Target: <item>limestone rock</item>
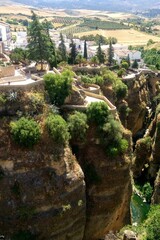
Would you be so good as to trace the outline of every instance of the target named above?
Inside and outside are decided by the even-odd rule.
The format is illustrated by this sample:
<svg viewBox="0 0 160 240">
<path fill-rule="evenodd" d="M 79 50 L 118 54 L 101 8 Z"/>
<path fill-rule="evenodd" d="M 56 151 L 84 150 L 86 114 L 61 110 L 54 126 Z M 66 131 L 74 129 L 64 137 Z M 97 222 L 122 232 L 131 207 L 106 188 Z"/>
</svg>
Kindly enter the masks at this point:
<svg viewBox="0 0 160 240">
<path fill-rule="evenodd" d="M 125 230 L 124 233 L 123 240 L 137 240 L 136 234 L 132 231 L 129 230 Z"/>
</svg>

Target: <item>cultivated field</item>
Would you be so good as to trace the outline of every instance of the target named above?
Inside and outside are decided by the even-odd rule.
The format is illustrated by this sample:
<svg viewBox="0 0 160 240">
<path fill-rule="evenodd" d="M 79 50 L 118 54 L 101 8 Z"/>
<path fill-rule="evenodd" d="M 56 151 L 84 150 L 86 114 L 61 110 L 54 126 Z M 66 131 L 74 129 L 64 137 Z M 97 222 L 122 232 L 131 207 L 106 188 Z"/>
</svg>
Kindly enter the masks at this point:
<svg viewBox="0 0 160 240">
<path fill-rule="evenodd" d="M 108 38 L 109 37 L 113 37 L 117 38 L 118 42 L 119 43 L 129 45 L 146 45 L 146 44 L 150 38 L 151 39 L 156 42 L 160 42 L 160 38 L 155 36 L 151 35 L 141 32 L 131 29 L 126 29 L 122 30 L 98 30 L 86 32 L 83 33 L 83 32 L 75 34 L 73 35 L 81 37 L 85 35 L 87 35 L 94 34 L 94 35 L 98 34 L 103 35 L 103 36 Z"/>
</svg>

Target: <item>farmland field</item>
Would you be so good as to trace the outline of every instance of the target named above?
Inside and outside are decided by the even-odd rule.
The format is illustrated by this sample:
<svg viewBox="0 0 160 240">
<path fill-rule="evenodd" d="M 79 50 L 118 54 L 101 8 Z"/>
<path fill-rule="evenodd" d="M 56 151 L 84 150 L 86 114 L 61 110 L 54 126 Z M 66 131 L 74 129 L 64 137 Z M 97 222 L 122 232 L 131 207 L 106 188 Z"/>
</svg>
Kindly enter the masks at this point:
<svg viewBox="0 0 160 240">
<path fill-rule="evenodd" d="M 126 29 L 122 30 L 99 30 L 84 32 L 74 34 L 74 36 L 82 37 L 83 36 L 92 34 L 94 35 L 98 34 L 102 35 L 107 38 L 109 37 L 113 37 L 117 38 L 118 42 L 119 43 L 129 45 L 146 45 L 146 44 L 150 38 L 151 39 L 156 42 L 160 42 L 160 38 L 159 37 L 144 33 L 145 32 L 140 32 L 133 29 Z"/>
</svg>

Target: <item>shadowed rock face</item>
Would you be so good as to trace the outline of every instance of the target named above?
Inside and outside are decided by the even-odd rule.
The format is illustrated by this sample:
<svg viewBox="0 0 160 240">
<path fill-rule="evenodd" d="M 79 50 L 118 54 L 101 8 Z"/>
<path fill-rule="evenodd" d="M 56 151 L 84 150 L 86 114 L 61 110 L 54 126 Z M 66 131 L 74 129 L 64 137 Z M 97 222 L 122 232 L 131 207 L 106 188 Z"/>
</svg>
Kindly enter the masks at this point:
<svg viewBox="0 0 160 240">
<path fill-rule="evenodd" d="M 83 173 L 80 167 L 72 153 L 68 147 L 64 149 L 53 145 L 52 141 L 46 138 L 41 141 L 34 149 L 26 150 L 13 145 L 10 140 L 10 138 L 7 134 L 7 129 L 3 127 L 3 123 L 1 120 L 0 143 L 0 173 L 1 177 L 0 184 L 0 233 L 7 237 L 9 237 L 19 232 L 27 231 L 36 236 L 36 239 L 45 239 L 64 240 L 69 239 L 80 240 L 83 238 L 84 232 L 86 213 L 86 207 L 85 186 Z"/>
<path fill-rule="evenodd" d="M 129 157 L 127 160 L 127 156 L 119 156 L 113 159 L 107 155 L 99 144 L 96 144 L 96 139 L 94 139 L 93 128 L 89 134 L 88 143 L 79 152 L 79 160 L 85 175 L 87 199 L 87 218 L 85 230 L 84 240 L 92 239 L 91 240 L 101 239 L 105 234 L 111 230 L 115 231 L 120 229 L 123 226 L 130 223 L 130 199 L 132 191 L 131 186 L 130 170 Z"/>
<path fill-rule="evenodd" d="M 154 192 L 152 198 L 152 204 L 160 204 L 160 169 L 157 175 L 157 177 L 155 181 L 154 188 Z"/>
</svg>

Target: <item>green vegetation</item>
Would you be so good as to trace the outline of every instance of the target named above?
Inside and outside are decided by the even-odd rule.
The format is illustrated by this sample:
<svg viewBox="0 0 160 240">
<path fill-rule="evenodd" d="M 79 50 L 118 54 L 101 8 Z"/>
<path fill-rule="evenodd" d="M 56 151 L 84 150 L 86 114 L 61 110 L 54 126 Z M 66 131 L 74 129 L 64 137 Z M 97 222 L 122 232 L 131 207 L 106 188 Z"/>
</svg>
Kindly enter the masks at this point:
<svg viewBox="0 0 160 240">
<path fill-rule="evenodd" d="M 156 67 L 154 68 L 160 70 L 160 53 L 158 49 L 157 51 L 154 47 L 153 49 L 147 50 L 142 49 L 142 56 L 144 60 L 144 61 L 147 65 L 151 67 Z"/>
<path fill-rule="evenodd" d="M 141 240 L 159 240 L 160 232 L 160 205 L 153 205 L 155 206 L 151 206 L 151 208 L 147 216 L 147 218 L 143 223 L 138 225 L 139 226 L 130 226 L 124 228 L 126 229 L 130 229 L 137 233 L 138 235 L 138 239 Z M 144 203 L 140 202 L 138 202 L 138 207 L 140 203 L 144 205 Z M 147 206 L 146 208 L 146 212 L 145 216 L 146 215 L 148 211 Z M 144 218 L 143 219 L 144 221 Z M 124 229 L 123 230 L 124 232 Z"/>
<path fill-rule="evenodd" d="M 79 25 L 81 27 L 88 27 L 92 29 L 101 29 L 110 30 L 114 29 L 112 30 L 119 29 L 127 29 L 131 28 L 126 25 L 121 24 L 121 23 L 106 21 L 95 20 L 89 19 L 84 19 L 84 22 Z"/>
<path fill-rule="evenodd" d="M 16 48 L 13 50 L 12 51 L 10 55 L 10 58 L 13 63 L 17 64 L 21 62 L 26 63 L 28 58 L 28 51 L 21 48 Z"/>
<path fill-rule="evenodd" d="M 0 106 L 5 104 L 6 100 L 7 100 L 4 94 L 0 94 Z"/>
<path fill-rule="evenodd" d="M 84 44 L 84 55 L 83 56 L 85 60 L 86 58 L 86 61 L 88 57 L 87 50 L 87 43 L 85 39 Z"/>
<path fill-rule="evenodd" d="M 101 44 L 109 44 L 111 40 L 112 44 L 116 44 L 117 43 L 117 39 L 113 37 L 111 37 L 107 38 L 101 35 L 97 34 L 96 35 L 90 34 L 91 35 L 86 35 L 81 37 L 81 40 L 90 41 L 94 41 L 98 46 L 99 42 Z"/>
<path fill-rule="evenodd" d="M 137 70 L 138 66 L 138 63 L 136 59 L 135 59 L 132 65 L 132 68 L 136 68 Z"/>
<path fill-rule="evenodd" d="M 108 61 L 109 65 L 112 65 L 113 61 L 114 53 L 114 51 L 111 40 L 109 43 L 108 54 Z"/>
<path fill-rule="evenodd" d="M 62 33 L 60 33 L 60 43 L 58 49 L 59 49 L 59 53 L 61 60 L 61 61 L 66 62 L 68 57 L 67 58 L 67 53 L 65 44 L 64 39 Z"/>
<path fill-rule="evenodd" d="M 152 206 L 152 207 L 149 213 L 148 218 L 145 225 L 147 236 L 146 240 L 159 240 L 160 238 L 160 205 L 156 205 L 158 206 Z"/>
<path fill-rule="evenodd" d="M 146 182 L 142 188 L 142 191 L 143 195 L 148 203 L 152 202 L 151 201 L 152 193 L 153 193 L 153 189 L 149 182 L 147 182 L 147 184 Z"/>
<path fill-rule="evenodd" d="M 64 104 L 64 102 L 66 98 L 70 93 L 72 86 L 72 81 L 71 72 L 67 71 L 66 71 L 61 74 L 62 75 L 56 74 L 55 75 L 50 73 L 49 73 L 44 76 L 45 84 L 45 89 L 47 90 L 51 103 L 59 106 Z"/>
<path fill-rule="evenodd" d="M 149 204 L 145 202 L 143 202 L 143 199 L 139 196 L 137 194 L 133 194 L 131 199 L 131 203 L 132 219 L 133 223 L 135 223 L 135 222 L 139 224 L 141 224 L 146 218 L 150 208 Z"/>
<path fill-rule="evenodd" d="M 68 131 L 68 127 L 66 121 L 59 115 L 55 115 L 51 114 L 46 120 L 46 127 L 48 131 L 49 134 L 54 141 L 55 143 L 63 145 L 68 141 L 70 136 Z"/>
<path fill-rule="evenodd" d="M 55 47 L 49 36 L 48 22 L 46 20 L 45 23 L 40 23 L 38 16 L 32 11 L 32 22 L 30 22 L 28 29 L 28 51 L 29 55 L 28 56 L 30 60 L 33 60 L 41 63 L 41 71 L 43 68 L 43 62 L 45 61 L 49 62 L 53 67 L 54 63 L 56 67 L 56 64 Z"/>
<path fill-rule="evenodd" d="M 24 117 L 23 117 L 18 120 L 10 123 L 11 133 L 14 141 L 20 145 L 26 147 L 33 147 L 39 140 L 41 135 L 40 128 L 37 122 L 32 119 L 28 119 Z"/>
<path fill-rule="evenodd" d="M 71 64 L 75 64 L 76 58 L 76 57 L 78 54 L 76 47 L 76 45 L 72 39 L 72 41 L 70 45 L 71 49 L 69 57 L 69 63 Z"/>
<path fill-rule="evenodd" d="M 122 131 L 122 127 L 120 123 L 112 118 L 113 117 L 110 117 L 108 122 L 105 123 L 101 129 L 101 142 L 104 147 L 104 149 L 106 149 L 107 154 L 108 154 L 113 157 L 117 156 L 119 154 L 124 154 L 128 148 L 128 144 L 127 140 L 123 138 Z"/>
<path fill-rule="evenodd" d="M 101 44 L 99 43 L 97 50 L 96 55 L 98 59 L 98 61 L 101 65 L 102 64 L 105 62 L 105 55 L 101 48 Z"/>
<path fill-rule="evenodd" d="M 101 126 L 107 121 L 109 114 L 109 110 L 107 104 L 104 102 L 94 102 L 90 104 L 87 110 L 87 116 L 89 120 L 89 122 L 95 123 L 97 126 Z"/>
<path fill-rule="evenodd" d="M 76 112 L 73 113 L 75 114 L 70 115 L 68 119 L 68 125 L 69 131 L 71 135 L 71 138 L 74 140 L 82 141 L 85 140 L 86 134 L 86 132 L 88 128 L 87 122 L 87 118 L 86 114 L 78 112 L 77 110 Z"/>
<path fill-rule="evenodd" d="M 123 82 L 119 81 L 119 83 L 118 81 L 114 87 L 114 89 L 116 97 L 117 100 L 121 100 L 125 98 L 127 96 L 128 92 L 128 88 Z"/>
</svg>

